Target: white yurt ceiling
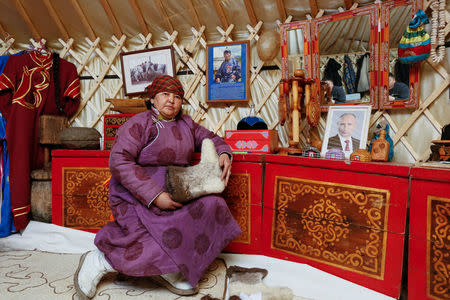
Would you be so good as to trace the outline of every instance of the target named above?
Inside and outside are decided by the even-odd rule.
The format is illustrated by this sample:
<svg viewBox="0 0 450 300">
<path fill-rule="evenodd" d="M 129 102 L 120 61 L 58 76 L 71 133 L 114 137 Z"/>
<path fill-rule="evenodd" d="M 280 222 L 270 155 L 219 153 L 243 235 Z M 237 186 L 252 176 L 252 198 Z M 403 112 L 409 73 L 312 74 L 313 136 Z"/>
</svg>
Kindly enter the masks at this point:
<svg viewBox="0 0 450 300">
<path fill-rule="evenodd" d="M 292 16 L 293 21 L 306 19 L 308 14 L 315 17 L 321 9 L 325 15 L 337 12 L 339 8 L 348 9 L 356 3 L 360 6 L 374 3 L 374 1 L 335 0 L 331 1 L 315 0 L 190 0 L 95 0 L 0 0 L 0 33 L 12 35 L 18 43 L 27 43 L 31 35 L 34 39 L 45 38 L 51 46 L 59 38 L 71 37 L 76 41 L 83 41 L 86 36 L 92 39 L 99 37 L 104 41 L 109 40 L 110 36 L 124 34 L 130 39 L 141 33 L 152 33 L 152 41 L 157 44 L 166 37 L 163 32 L 177 32 L 180 40 L 192 37 L 191 27 L 199 28 L 202 24 L 206 26 L 205 33 L 206 40 L 218 40 L 219 34 L 215 27 L 227 28 L 229 24 L 234 24 L 233 36 L 238 41 L 240 35 L 248 35 L 247 24 L 256 25 L 256 21 L 262 21 L 264 29 L 276 28 L 277 20 L 283 22 L 288 16 Z"/>
</svg>

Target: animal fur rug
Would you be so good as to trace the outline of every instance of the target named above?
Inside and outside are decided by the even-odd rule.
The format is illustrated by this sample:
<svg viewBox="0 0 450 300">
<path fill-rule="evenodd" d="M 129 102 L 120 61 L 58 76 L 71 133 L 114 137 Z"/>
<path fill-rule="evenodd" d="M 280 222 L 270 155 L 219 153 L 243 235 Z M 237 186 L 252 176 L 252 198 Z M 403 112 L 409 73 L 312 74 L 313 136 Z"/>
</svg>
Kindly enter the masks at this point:
<svg viewBox="0 0 450 300">
<path fill-rule="evenodd" d="M 227 277 L 229 278 L 228 285 L 228 294 L 230 295 L 228 300 L 313 300 L 296 296 L 295 296 L 290 288 L 286 287 L 271 287 L 266 285 L 262 280 L 267 276 L 268 272 L 266 269 L 258 268 L 246 268 L 238 266 L 232 266 L 227 269 Z"/>
</svg>

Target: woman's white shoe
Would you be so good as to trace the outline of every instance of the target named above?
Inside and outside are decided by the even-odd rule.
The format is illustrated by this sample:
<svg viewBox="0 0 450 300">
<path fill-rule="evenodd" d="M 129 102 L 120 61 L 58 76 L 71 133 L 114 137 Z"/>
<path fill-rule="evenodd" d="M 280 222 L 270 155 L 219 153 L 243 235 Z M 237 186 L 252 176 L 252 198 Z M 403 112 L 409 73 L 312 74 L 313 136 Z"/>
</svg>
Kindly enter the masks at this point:
<svg viewBox="0 0 450 300">
<path fill-rule="evenodd" d="M 97 250 L 90 251 L 83 254 L 80 259 L 79 265 L 74 276 L 74 282 L 75 288 L 79 296 L 83 299 L 90 299 L 95 295 L 96 291 L 97 285 L 103 276 L 108 273 L 112 272 L 116 272 L 108 262 L 105 258 L 103 253 L 96 249 Z"/>
</svg>

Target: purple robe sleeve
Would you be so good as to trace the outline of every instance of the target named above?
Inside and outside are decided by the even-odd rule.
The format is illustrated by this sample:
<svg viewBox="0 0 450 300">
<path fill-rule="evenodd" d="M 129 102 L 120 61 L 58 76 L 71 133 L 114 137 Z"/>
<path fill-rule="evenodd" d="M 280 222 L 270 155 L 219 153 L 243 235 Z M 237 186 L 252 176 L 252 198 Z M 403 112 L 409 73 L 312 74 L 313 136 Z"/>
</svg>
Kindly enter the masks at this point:
<svg viewBox="0 0 450 300">
<path fill-rule="evenodd" d="M 152 179 L 150 175 L 148 175 L 156 172 L 149 172 L 151 168 L 162 169 L 157 172 L 165 172 L 166 167 L 162 166 L 142 166 L 137 163 L 138 158 L 141 151 L 155 137 L 152 129 L 154 125 L 148 113 L 142 113 L 133 117 L 118 129 L 113 146 L 110 153 L 109 166 L 112 176 L 136 198 L 143 204 L 148 207 L 159 194 L 165 191 L 165 186 Z"/>
<path fill-rule="evenodd" d="M 195 152 L 200 152 L 203 139 L 208 138 L 212 140 L 216 148 L 217 152 L 219 156 L 224 153 L 227 153 L 232 160 L 232 151 L 230 146 L 219 136 L 215 134 L 211 131 L 193 121 L 191 117 L 187 115 L 183 115 L 183 118 L 188 125 L 192 130 L 194 138 L 195 148 Z"/>
</svg>

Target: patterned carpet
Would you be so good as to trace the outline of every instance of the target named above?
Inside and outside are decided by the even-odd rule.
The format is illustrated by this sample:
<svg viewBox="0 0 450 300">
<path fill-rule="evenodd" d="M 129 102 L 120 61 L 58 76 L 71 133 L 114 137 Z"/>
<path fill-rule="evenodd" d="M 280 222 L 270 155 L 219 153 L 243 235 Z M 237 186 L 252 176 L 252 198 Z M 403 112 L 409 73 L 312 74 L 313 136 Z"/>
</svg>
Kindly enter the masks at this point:
<svg viewBox="0 0 450 300">
<path fill-rule="evenodd" d="M 79 261 L 81 254 L 62 254 L 34 251 L 9 251 L 0 253 L 0 299 L 8 300 L 12 299 L 23 300 L 47 300 L 78 299 L 73 284 L 73 277 Z M 92 299 L 193 299 L 200 299 L 206 295 L 223 300 L 226 287 L 226 265 L 222 259 L 216 259 L 211 265 L 199 283 L 200 291 L 198 295 L 189 297 L 183 297 L 175 295 L 163 288 L 156 285 L 146 278 L 135 278 L 120 276 L 113 274 L 106 275 L 98 286 L 97 295 Z"/>
</svg>

